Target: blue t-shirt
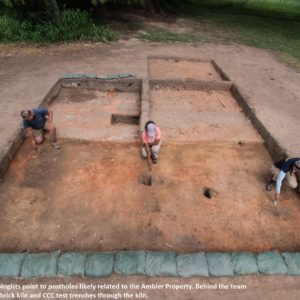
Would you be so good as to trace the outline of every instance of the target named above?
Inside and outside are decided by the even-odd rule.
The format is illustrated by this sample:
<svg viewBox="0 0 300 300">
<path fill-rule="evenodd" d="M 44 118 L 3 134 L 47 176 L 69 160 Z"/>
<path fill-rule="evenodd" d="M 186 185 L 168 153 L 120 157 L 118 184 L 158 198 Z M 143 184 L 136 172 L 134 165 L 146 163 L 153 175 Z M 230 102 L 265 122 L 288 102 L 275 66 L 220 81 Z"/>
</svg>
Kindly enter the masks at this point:
<svg viewBox="0 0 300 300">
<path fill-rule="evenodd" d="M 49 114 L 48 109 L 42 108 L 31 109 L 34 113 L 34 116 L 32 120 L 24 120 L 23 123 L 24 128 L 30 128 L 40 130 L 38 129 L 43 129 L 47 120 L 46 116 Z"/>
<path fill-rule="evenodd" d="M 284 160 L 277 161 L 274 163 L 275 167 L 276 167 L 285 173 L 292 171 L 294 165 L 296 161 L 300 160 L 300 158 L 288 158 Z"/>
</svg>

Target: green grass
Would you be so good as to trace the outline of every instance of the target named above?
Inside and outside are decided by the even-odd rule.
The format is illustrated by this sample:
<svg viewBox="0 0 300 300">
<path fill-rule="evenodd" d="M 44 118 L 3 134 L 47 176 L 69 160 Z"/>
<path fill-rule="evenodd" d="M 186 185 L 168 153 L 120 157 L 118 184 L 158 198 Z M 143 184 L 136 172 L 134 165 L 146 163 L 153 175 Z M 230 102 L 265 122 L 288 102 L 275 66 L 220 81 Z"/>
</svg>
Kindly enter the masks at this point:
<svg viewBox="0 0 300 300">
<path fill-rule="evenodd" d="M 270 49 L 277 51 L 285 52 L 295 57 L 300 61 L 300 22 L 287 20 L 250 16 L 224 15 L 216 14 L 215 15 L 207 16 L 207 22 L 210 22 L 222 28 L 226 28 L 235 33 L 230 37 L 230 41 L 256 47 Z M 197 20 L 202 21 L 203 17 L 199 16 Z"/>
<path fill-rule="evenodd" d="M 300 18 L 300 0 L 188 0 L 184 1 L 178 0 L 167 0 L 166 5 L 172 10 L 179 13 L 185 13 L 190 15 L 194 15 L 200 13 L 205 8 L 212 8 L 226 10 L 231 12 L 235 11 L 236 13 L 261 15 L 268 16 L 273 16 L 279 18 Z"/>
<path fill-rule="evenodd" d="M 146 31 L 140 33 L 139 38 L 155 42 L 181 42 L 185 43 L 198 42 L 202 41 L 202 39 L 193 34 L 177 33 L 165 30 L 157 27 L 151 26 L 146 29 Z"/>
<path fill-rule="evenodd" d="M 199 24 L 196 29 L 190 28 L 188 32 L 184 33 L 175 33 L 165 29 L 161 30 L 158 28 L 145 28 L 147 34 L 142 34 L 140 38 L 158 42 L 202 42 L 228 44 L 242 44 L 259 48 L 271 49 L 275 51 L 279 51 L 293 56 L 300 61 L 300 22 L 295 20 L 279 19 L 268 17 L 249 15 L 244 15 L 233 13 L 208 9 L 204 9 L 196 15 L 192 16 L 183 15 L 192 19 Z"/>
<path fill-rule="evenodd" d="M 115 40 L 117 37 L 116 33 L 107 25 L 96 25 L 89 16 L 88 13 L 76 10 L 62 10 L 60 17 L 60 21 L 58 24 L 53 21 L 49 21 L 37 24 L 34 24 L 28 20 L 19 18 L 15 15 L 10 13 L 3 13 L 0 17 L 0 41 L 7 43 L 23 42 L 38 43 L 45 43 L 67 41 L 85 40 L 88 41 L 99 41 L 103 42 Z"/>
</svg>

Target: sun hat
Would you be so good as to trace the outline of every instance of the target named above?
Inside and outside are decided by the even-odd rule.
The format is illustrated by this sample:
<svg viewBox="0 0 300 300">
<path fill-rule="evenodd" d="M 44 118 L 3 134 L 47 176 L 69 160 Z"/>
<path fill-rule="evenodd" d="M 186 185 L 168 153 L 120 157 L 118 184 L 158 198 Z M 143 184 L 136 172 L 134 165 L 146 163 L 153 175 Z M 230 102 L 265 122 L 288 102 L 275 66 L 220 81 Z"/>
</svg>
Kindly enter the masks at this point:
<svg viewBox="0 0 300 300">
<path fill-rule="evenodd" d="M 148 137 L 151 137 L 152 138 L 156 136 L 156 128 L 155 124 L 151 123 L 150 122 L 147 126 L 147 133 Z"/>
</svg>

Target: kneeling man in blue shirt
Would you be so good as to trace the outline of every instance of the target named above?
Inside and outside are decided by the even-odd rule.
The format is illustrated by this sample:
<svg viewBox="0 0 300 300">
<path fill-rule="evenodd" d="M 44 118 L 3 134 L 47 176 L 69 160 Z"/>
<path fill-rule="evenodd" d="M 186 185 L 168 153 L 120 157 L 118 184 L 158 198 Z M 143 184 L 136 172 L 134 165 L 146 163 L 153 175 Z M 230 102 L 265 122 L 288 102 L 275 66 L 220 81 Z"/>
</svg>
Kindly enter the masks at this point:
<svg viewBox="0 0 300 300">
<path fill-rule="evenodd" d="M 276 206 L 278 202 L 280 197 L 280 192 L 283 179 L 286 178 L 288 184 L 291 188 L 295 188 L 297 187 L 297 183 L 296 174 L 300 172 L 300 158 L 296 157 L 297 158 L 288 158 L 284 160 L 275 161 L 271 168 L 271 170 L 272 176 L 270 180 L 266 185 L 266 189 L 270 191 L 272 190 L 272 186 L 276 184 L 276 191 L 275 198 L 272 203 Z"/>
<path fill-rule="evenodd" d="M 36 108 L 31 110 L 25 110 L 21 111 L 21 116 L 23 119 L 23 125 L 27 130 L 28 135 L 30 138 L 35 150 L 37 150 L 37 145 L 42 143 L 44 140 L 44 131 L 49 132 L 51 145 L 56 149 L 59 150 L 61 146 L 57 143 L 56 136 L 56 127 L 52 124 L 53 116 L 53 112 L 45 108 Z"/>
</svg>

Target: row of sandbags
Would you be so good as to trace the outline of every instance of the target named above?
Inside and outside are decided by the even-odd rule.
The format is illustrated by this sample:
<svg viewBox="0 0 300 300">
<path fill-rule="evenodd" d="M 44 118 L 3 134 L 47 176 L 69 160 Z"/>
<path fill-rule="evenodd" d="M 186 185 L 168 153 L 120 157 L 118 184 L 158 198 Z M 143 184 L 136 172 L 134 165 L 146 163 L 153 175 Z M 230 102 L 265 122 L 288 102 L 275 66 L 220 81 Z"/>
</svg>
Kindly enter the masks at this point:
<svg viewBox="0 0 300 300">
<path fill-rule="evenodd" d="M 13 253 L 0 254 L 0 277 L 19 277 L 23 278 L 44 277 L 71 276 L 105 277 L 110 275 L 114 272 L 120 275 L 170 276 L 187 277 L 230 276 L 267 274 L 268 275 L 300 275 L 300 253 L 292 252 L 288 252 L 280 253 L 276 251 L 255 254 L 248 252 L 222 253 L 224 252 L 203 252 L 187 254 L 178 254 L 171 252 L 156 252 L 134 251 L 95 253 L 82 253 L 70 252 L 61 254 L 59 250 L 48 253 Z"/>
</svg>

